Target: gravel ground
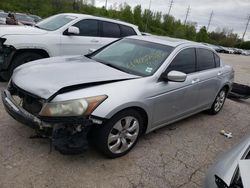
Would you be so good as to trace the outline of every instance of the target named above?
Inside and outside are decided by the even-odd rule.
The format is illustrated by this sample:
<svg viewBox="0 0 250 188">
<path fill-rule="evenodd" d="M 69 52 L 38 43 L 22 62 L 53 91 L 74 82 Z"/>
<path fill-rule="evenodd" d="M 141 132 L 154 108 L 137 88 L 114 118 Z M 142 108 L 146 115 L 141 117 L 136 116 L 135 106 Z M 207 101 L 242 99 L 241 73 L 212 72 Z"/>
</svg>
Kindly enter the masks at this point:
<svg viewBox="0 0 250 188">
<path fill-rule="evenodd" d="M 27 188 L 32 187 L 92 187 L 101 188 L 118 187 L 122 188 L 133 187 L 179 187 L 195 188 L 201 187 L 204 177 L 210 165 L 214 163 L 217 156 L 227 150 L 240 141 L 243 136 L 247 135 L 250 130 L 250 100 L 244 101 L 237 101 L 227 100 L 223 109 L 217 116 L 210 116 L 204 113 L 198 114 L 144 136 L 139 141 L 136 147 L 126 156 L 114 160 L 106 159 L 92 148 L 81 155 L 73 156 L 64 156 L 55 151 L 49 152 L 49 144 L 48 140 L 34 139 L 33 140 L 28 137 L 34 134 L 33 130 L 17 122 L 13 119 L 4 111 L 2 103 L 0 101 L 0 188 L 15 187 L 23 187 Z M 242 83 L 250 85 L 250 57 L 230 55 L 221 55 L 224 62 L 233 66 L 235 70 L 236 77 L 236 81 Z M 228 139 L 218 133 L 223 129 L 233 133 L 233 139 Z M 7 85 L 4 83 L 0 83 L 0 91 Z"/>
</svg>

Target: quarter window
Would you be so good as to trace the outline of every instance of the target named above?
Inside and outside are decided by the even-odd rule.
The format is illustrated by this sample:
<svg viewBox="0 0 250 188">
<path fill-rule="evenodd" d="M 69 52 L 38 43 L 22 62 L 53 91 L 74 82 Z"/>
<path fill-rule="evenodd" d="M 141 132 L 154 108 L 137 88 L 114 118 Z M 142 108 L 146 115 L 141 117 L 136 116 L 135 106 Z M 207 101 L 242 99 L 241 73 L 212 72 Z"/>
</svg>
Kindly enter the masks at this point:
<svg viewBox="0 0 250 188">
<path fill-rule="evenodd" d="M 136 34 L 133 28 L 128 26 L 120 25 L 121 33 L 121 37 L 131 36 L 132 35 L 136 35 Z"/>
<path fill-rule="evenodd" d="M 80 32 L 79 36 L 92 36 L 97 37 L 98 35 L 98 22 L 97 20 L 93 20 L 89 19 L 91 20 L 84 20 L 77 22 L 79 23 L 74 24 L 74 26 L 79 28 Z"/>
<path fill-rule="evenodd" d="M 199 71 L 215 68 L 214 53 L 212 51 L 204 49 L 199 49 L 201 48 L 197 49 L 197 70 Z"/>
<path fill-rule="evenodd" d="M 173 70 L 182 72 L 187 74 L 195 72 L 195 61 L 196 63 L 195 54 L 195 49 L 193 48 L 188 48 L 190 49 L 185 49 L 183 50 L 176 56 L 167 69 L 168 73 L 169 72 Z"/>
<path fill-rule="evenodd" d="M 115 38 L 120 38 L 121 34 L 120 30 L 119 25 L 114 23 L 108 22 L 102 22 L 102 37 Z"/>
</svg>

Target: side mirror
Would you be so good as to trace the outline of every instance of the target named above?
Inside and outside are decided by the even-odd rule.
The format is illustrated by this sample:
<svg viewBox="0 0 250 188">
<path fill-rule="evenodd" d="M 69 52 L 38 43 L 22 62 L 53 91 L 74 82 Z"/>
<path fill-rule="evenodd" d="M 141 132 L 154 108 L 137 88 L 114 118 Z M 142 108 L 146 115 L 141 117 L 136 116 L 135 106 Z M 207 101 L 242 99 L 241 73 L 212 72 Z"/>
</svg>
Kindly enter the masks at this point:
<svg viewBox="0 0 250 188">
<path fill-rule="evenodd" d="M 162 74 L 161 78 L 164 80 L 176 82 L 184 82 L 186 80 L 187 74 L 184 73 L 179 71 L 173 71 L 175 70 L 171 71 L 167 74 L 165 73 Z"/>
<path fill-rule="evenodd" d="M 90 54 L 94 52 L 95 51 L 97 50 L 95 49 L 88 49 L 88 54 Z"/>
<path fill-rule="evenodd" d="M 80 32 L 79 28 L 74 26 L 70 26 L 67 31 L 67 34 L 70 35 L 79 35 L 80 33 Z"/>
</svg>

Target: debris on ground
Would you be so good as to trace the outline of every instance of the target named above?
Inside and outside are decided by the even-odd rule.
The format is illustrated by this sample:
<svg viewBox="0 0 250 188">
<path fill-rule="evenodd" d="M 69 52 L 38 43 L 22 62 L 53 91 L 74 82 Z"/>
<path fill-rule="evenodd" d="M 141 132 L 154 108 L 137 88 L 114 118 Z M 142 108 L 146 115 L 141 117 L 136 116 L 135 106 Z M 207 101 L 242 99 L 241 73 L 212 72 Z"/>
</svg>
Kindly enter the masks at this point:
<svg viewBox="0 0 250 188">
<path fill-rule="evenodd" d="M 232 138 L 232 133 L 230 132 L 226 132 L 225 130 L 221 130 L 220 133 L 222 135 L 223 135 L 228 138 Z"/>
</svg>

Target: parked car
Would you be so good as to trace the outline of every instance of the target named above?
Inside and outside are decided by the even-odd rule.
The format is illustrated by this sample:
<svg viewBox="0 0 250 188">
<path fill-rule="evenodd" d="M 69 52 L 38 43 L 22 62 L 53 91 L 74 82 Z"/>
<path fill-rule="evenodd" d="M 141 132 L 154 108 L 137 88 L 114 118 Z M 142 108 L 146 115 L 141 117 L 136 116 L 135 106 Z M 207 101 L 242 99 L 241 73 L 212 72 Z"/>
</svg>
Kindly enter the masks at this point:
<svg viewBox="0 0 250 188">
<path fill-rule="evenodd" d="M 16 20 L 20 23 L 24 25 L 30 26 L 34 26 L 35 24 L 35 22 L 33 18 L 25 14 L 19 13 L 15 13 Z"/>
<path fill-rule="evenodd" d="M 241 50 L 241 54 L 246 56 L 250 55 L 248 51 L 246 50 Z"/>
<path fill-rule="evenodd" d="M 211 167 L 210 168 L 206 176 L 203 187 L 206 188 L 246 188 L 250 187 L 249 175 L 249 171 L 246 171 L 245 172 L 246 167 L 249 170 L 250 166 L 250 137 L 249 135 L 243 139 L 243 141 L 221 156 L 215 164 Z"/>
<path fill-rule="evenodd" d="M 0 25 L 5 25 L 6 23 L 6 18 L 8 14 L 4 12 L 0 12 Z"/>
<path fill-rule="evenodd" d="M 215 51 L 201 44 L 178 39 L 144 36 L 131 36 L 117 41 L 88 55 L 82 56 L 58 57 L 35 61 L 16 68 L 8 87 L 2 94 L 3 103 L 8 113 L 18 121 L 44 131 L 52 135 L 52 140 L 56 149 L 63 153 L 73 149 L 78 151 L 86 147 L 88 134 L 93 132 L 92 138 L 101 152 L 111 158 L 122 156 L 129 152 L 135 145 L 140 135 L 154 130 L 199 112 L 206 110 L 211 114 L 217 114 L 222 108 L 228 92 L 230 91 L 234 75 L 232 67 L 223 64 Z"/>
<path fill-rule="evenodd" d="M 137 26 L 127 23 L 115 20 L 93 16 L 80 14 L 60 14 L 47 18 L 40 22 L 34 27 L 17 26 L 0 28 L 0 77 L 5 80 L 9 79 L 13 71 L 16 67 L 29 61 L 48 57 L 66 55 L 72 55 L 87 54 L 90 49 L 97 49 L 114 41 L 121 37 L 124 37 L 134 35 L 141 35 Z"/>
<path fill-rule="evenodd" d="M 202 43 L 213 49 L 217 52 L 220 53 L 224 53 L 224 50 L 220 47 L 212 44 L 204 43 Z"/>
<path fill-rule="evenodd" d="M 29 17 L 33 18 L 34 22 L 37 23 L 42 20 L 42 18 L 36 15 L 28 14 Z"/>
</svg>

